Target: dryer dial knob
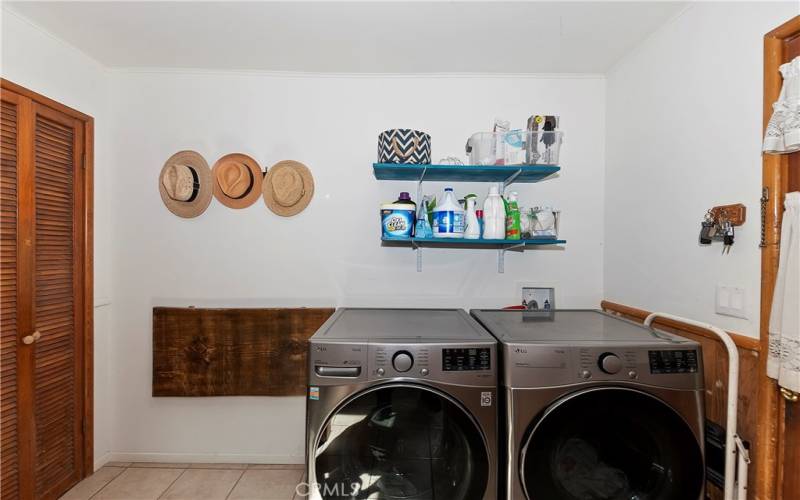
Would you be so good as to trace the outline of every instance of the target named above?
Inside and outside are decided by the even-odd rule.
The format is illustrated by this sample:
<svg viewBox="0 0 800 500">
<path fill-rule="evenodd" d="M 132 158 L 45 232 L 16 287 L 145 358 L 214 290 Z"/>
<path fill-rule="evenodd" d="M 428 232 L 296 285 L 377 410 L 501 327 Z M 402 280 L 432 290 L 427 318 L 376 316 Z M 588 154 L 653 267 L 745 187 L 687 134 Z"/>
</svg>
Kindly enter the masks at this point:
<svg viewBox="0 0 800 500">
<path fill-rule="evenodd" d="M 612 353 L 606 353 L 601 355 L 598 364 L 600 368 L 604 373 L 613 375 L 619 372 L 622 368 L 622 360 L 616 355 Z"/>
<path fill-rule="evenodd" d="M 397 372 L 404 373 L 409 371 L 413 366 L 413 357 L 409 352 L 405 351 L 399 351 L 393 356 L 392 363 L 394 368 Z"/>
</svg>

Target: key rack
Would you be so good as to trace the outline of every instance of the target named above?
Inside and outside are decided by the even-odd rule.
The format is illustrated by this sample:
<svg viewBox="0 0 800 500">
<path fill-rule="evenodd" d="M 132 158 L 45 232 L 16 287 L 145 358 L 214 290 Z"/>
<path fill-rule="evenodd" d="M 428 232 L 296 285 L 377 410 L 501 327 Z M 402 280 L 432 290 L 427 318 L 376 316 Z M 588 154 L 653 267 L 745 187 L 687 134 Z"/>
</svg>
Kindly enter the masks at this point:
<svg viewBox="0 0 800 500">
<path fill-rule="evenodd" d="M 428 164 L 426 165 L 373 163 L 373 172 L 376 179 L 384 181 L 411 181 L 417 184 L 417 200 L 422 199 L 422 183 L 425 181 L 502 183 L 504 188 L 514 183 L 535 183 L 546 179 L 560 171 L 560 167 L 555 165 L 450 165 Z M 387 245 L 408 245 L 416 252 L 417 272 L 422 272 L 422 251 L 423 247 L 454 248 L 481 248 L 496 249 L 498 254 L 498 273 L 504 273 L 506 252 L 511 250 L 521 252 L 530 247 L 537 247 L 545 245 L 564 245 L 566 240 L 548 237 L 520 240 L 492 239 L 417 238 L 404 239 L 382 238 L 382 242 Z"/>
</svg>

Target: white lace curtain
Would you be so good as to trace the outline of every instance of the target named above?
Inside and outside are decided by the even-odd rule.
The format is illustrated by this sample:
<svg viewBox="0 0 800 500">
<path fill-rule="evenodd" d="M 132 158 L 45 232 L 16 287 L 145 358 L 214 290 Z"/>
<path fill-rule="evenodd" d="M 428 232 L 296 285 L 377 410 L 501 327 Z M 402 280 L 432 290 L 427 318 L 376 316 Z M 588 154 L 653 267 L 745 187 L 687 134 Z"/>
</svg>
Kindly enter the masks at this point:
<svg viewBox="0 0 800 500">
<path fill-rule="evenodd" d="M 781 65 L 780 70 L 783 77 L 783 83 L 779 98 L 773 105 L 773 114 L 768 124 L 763 143 L 763 152 L 771 154 L 785 154 L 800 151 L 800 55 L 790 62 Z"/>
<path fill-rule="evenodd" d="M 781 231 L 780 256 L 778 273 L 774 293 L 769 325 L 769 354 L 767 368 L 768 376 L 778 380 L 779 384 L 787 389 L 800 393 L 800 191 L 786 194 L 785 209 Z"/>
</svg>

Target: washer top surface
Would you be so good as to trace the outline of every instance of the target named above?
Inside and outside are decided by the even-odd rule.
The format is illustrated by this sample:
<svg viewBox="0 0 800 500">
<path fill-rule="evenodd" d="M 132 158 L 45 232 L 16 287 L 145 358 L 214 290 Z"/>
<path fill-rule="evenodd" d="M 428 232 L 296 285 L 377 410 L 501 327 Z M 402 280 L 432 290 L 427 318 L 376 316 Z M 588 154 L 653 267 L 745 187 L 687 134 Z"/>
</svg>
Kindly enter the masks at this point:
<svg viewBox="0 0 800 500">
<path fill-rule="evenodd" d="M 584 344 L 610 344 L 617 343 L 646 345 L 683 344 L 693 344 L 693 341 L 661 332 L 656 332 L 628 321 L 594 310 L 564 310 L 542 311 L 504 310 L 472 310 L 471 314 L 503 343 Z"/>
<path fill-rule="evenodd" d="M 332 340 L 395 341 L 411 341 L 415 343 L 434 342 L 495 342 L 495 338 L 463 310 L 459 309 L 381 309 L 359 308 L 341 308 L 313 335 L 312 340 Z"/>
</svg>

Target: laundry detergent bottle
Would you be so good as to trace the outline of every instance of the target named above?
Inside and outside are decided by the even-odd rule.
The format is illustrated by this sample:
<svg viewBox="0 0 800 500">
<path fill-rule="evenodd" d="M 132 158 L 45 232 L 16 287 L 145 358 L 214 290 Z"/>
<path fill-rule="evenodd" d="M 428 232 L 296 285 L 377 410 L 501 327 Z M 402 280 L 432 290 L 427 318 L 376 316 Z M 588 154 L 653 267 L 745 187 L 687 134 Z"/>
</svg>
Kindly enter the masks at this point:
<svg viewBox="0 0 800 500">
<path fill-rule="evenodd" d="M 433 212 L 433 236 L 436 238 L 464 238 L 465 222 L 464 211 L 460 204 L 456 201 L 452 188 L 449 187 L 444 189 L 444 196 L 441 203 L 436 206 Z"/>
<path fill-rule="evenodd" d="M 503 199 L 500 195 L 498 186 L 494 185 L 490 187 L 488 195 L 484 203 L 483 216 L 484 224 L 483 239 L 505 239 L 506 229 L 506 213 Z"/>
<path fill-rule="evenodd" d="M 507 196 L 506 211 L 506 229 L 505 238 L 511 240 L 517 240 L 521 239 L 521 227 L 520 212 L 516 192 L 512 192 Z"/>
</svg>

